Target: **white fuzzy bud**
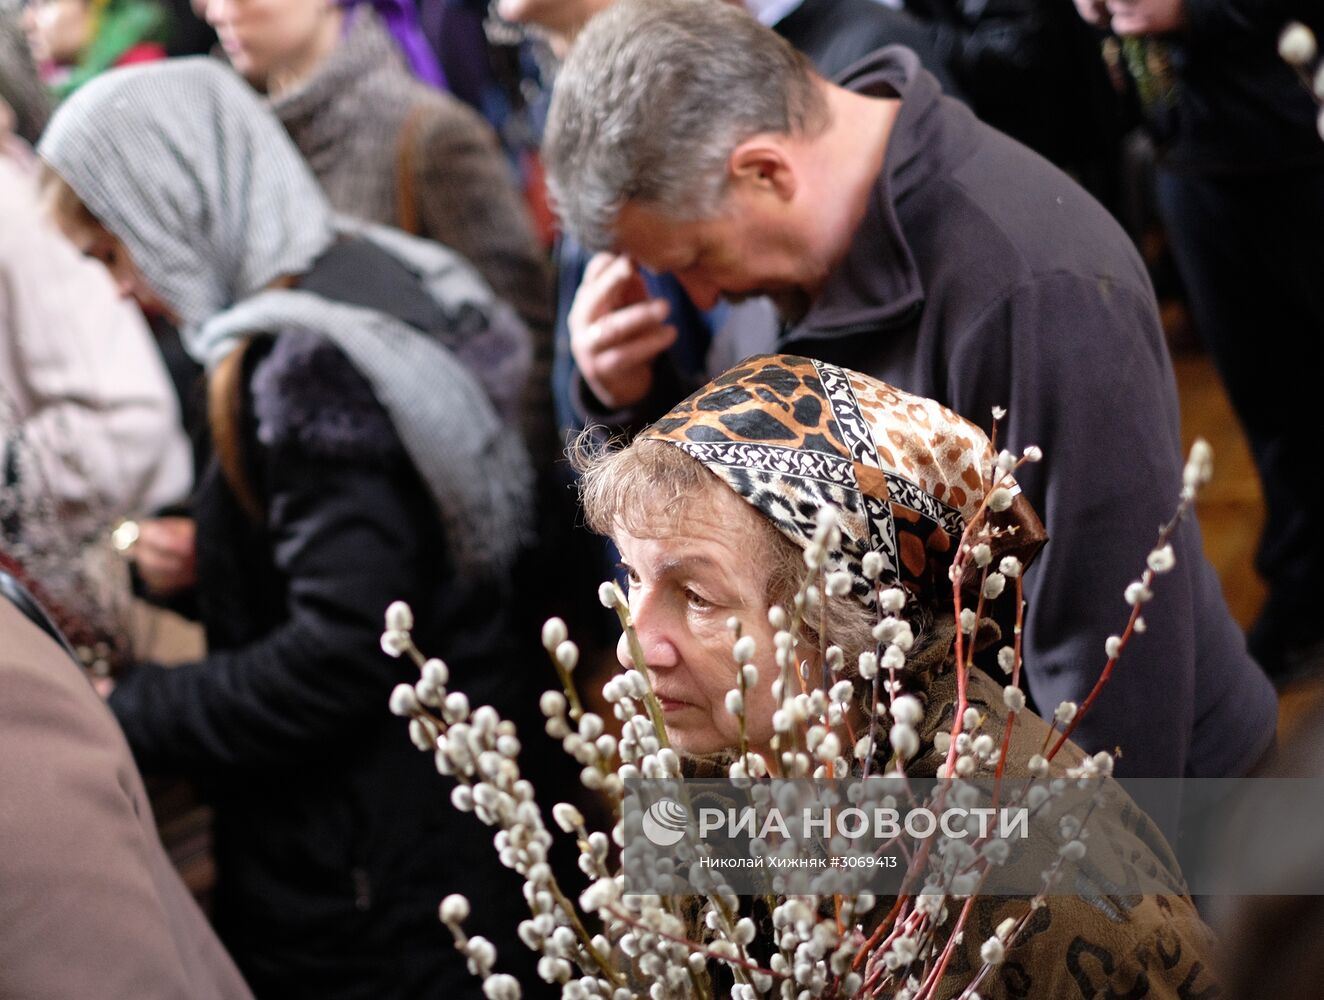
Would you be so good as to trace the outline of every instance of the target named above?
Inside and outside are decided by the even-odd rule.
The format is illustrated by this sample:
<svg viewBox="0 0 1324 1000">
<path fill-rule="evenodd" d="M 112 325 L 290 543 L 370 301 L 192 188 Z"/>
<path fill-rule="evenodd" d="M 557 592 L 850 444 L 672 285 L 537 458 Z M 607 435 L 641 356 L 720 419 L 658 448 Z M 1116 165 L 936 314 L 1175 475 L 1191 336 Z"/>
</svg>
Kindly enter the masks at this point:
<svg viewBox="0 0 1324 1000">
<path fill-rule="evenodd" d="M 1001 421 L 1006 415 L 1006 408 L 999 406 L 993 406 L 991 410 L 994 421 Z"/>
<path fill-rule="evenodd" d="M 393 715 L 404 717 L 410 716 L 419 710 L 419 705 L 414 685 L 402 683 L 395 686 L 389 700 L 389 709 Z"/>
<path fill-rule="evenodd" d="M 755 641 L 752 636 L 743 636 L 733 645 L 733 658 L 737 664 L 744 664 L 752 661 L 756 654 L 756 646 Z"/>
<path fill-rule="evenodd" d="M 759 679 L 759 672 L 757 667 L 752 663 L 746 662 L 741 668 L 741 677 L 744 684 L 747 688 L 752 688 L 758 685 Z"/>
<path fill-rule="evenodd" d="M 1183 486 L 1188 490 L 1193 491 L 1209 482 L 1212 476 L 1213 466 L 1213 452 L 1208 442 L 1201 438 L 1197 438 L 1192 445 L 1183 472 Z"/>
<path fill-rule="evenodd" d="M 984 582 L 982 593 L 983 597 L 988 600 L 995 600 L 1001 595 L 1005 587 L 1006 579 L 1001 573 L 995 572 L 988 575 Z"/>
<path fill-rule="evenodd" d="M 541 635 L 543 647 L 549 652 L 553 651 L 568 638 L 568 631 L 565 623 L 560 617 L 551 617 L 544 623 Z"/>
<path fill-rule="evenodd" d="M 1175 563 L 1175 557 L 1171 544 L 1166 544 L 1151 551 L 1147 558 L 1147 565 L 1156 574 L 1166 573 L 1172 569 Z"/>
<path fill-rule="evenodd" d="M 436 658 L 431 658 L 424 663 L 421 674 L 422 681 L 434 689 L 440 689 L 445 687 L 449 680 L 449 670 L 444 661 Z"/>
<path fill-rule="evenodd" d="M 409 648 L 411 641 L 409 633 L 405 631 L 395 630 L 387 630 L 381 635 L 380 645 L 383 652 L 394 658 L 400 657 Z"/>
<path fill-rule="evenodd" d="M 1122 641 L 1120 637 L 1116 635 L 1110 635 L 1105 642 L 1105 651 L 1107 656 L 1110 660 L 1115 658 L 1120 654 L 1122 647 Z"/>
<path fill-rule="evenodd" d="M 1036 463 L 1041 461 L 1043 457 L 1042 449 L 1036 445 L 1030 445 L 1023 450 L 1022 459 L 1028 463 Z"/>
<path fill-rule="evenodd" d="M 923 718 L 923 709 L 918 699 L 912 695 L 902 695 L 894 700 L 889 708 L 893 719 L 896 723 L 909 726 L 917 726 Z"/>
<path fill-rule="evenodd" d="M 1303 67 L 1313 61 L 1317 52 L 1317 44 L 1315 36 L 1309 27 L 1299 22 L 1293 21 L 1287 25 L 1279 37 L 1278 44 L 1278 53 L 1283 60 L 1296 67 Z"/>
<path fill-rule="evenodd" d="M 452 692 L 446 696 L 444 704 L 444 713 L 450 721 L 461 720 L 469 715 L 469 702 L 467 696 L 462 692 Z"/>
<path fill-rule="evenodd" d="M 992 554 L 991 547 L 986 543 L 978 543 L 971 548 L 970 555 L 976 566 L 980 568 L 986 567 L 991 562 Z"/>
<path fill-rule="evenodd" d="M 570 640 L 566 640 L 556 645 L 555 654 L 557 662 L 563 670 L 568 672 L 574 670 L 578 662 L 579 656 L 579 650 L 576 644 Z"/>
<path fill-rule="evenodd" d="M 896 587 L 884 589 L 879 595 L 879 605 L 884 612 L 894 614 L 902 610 L 906 603 L 906 593 L 903 589 Z"/>
<path fill-rule="evenodd" d="M 569 803 L 562 802 L 554 805 L 552 810 L 554 819 L 560 828 L 568 834 L 574 833 L 584 822 L 582 814 L 575 806 Z"/>
<path fill-rule="evenodd" d="M 1127 586 L 1124 594 L 1124 598 L 1127 604 L 1133 606 L 1146 602 L 1153 597 L 1152 591 L 1141 581 L 1134 581 Z"/>
<path fill-rule="evenodd" d="M 598 598 L 603 607 L 609 610 L 616 610 L 618 603 L 618 587 L 612 580 L 601 583 L 598 589 Z"/>
<path fill-rule="evenodd" d="M 865 680 L 871 680 L 878 674 L 878 659 L 875 653 L 866 651 L 859 654 L 858 666 L 859 676 Z"/>
<path fill-rule="evenodd" d="M 1007 510 L 1012 504 L 1014 498 L 1012 493 L 1006 487 L 998 487 L 991 492 L 988 497 L 988 505 L 989 509 L 995 512 L 1001 512 Z"/>
<path fill-rule="evenodd" d="M 1086 853 L 1086 848 L 1084 843 L 1080 839 L 1070 841 L 1059 848 L 1059 855 L 1069 862 L 1078 862 L 1083 859 Z"/>
<path fill-rule="evenodd" d="M 597 714 L 590 712 L 586 712 L 580 717 L 578 729 L 579 734 L 585 741 L 594 741 L 603 733 L 604 727 L 602 718 Z"/>
<path fill-rule="evenodd" d="M 963 633 L 968 634 L 973 632 L 977 623 L 975 612 L 971 609 L 965 608 L 961 610 L 959 622 L 960 628 Z"/>
<path fill-rule="evenodd" d="M 770 625 L 775 629 L 780 630 L 784 630 L 788 623 L 787 613 L 784 608 L 778 605 L 773 605 L 768 612 L 768 620 Z"/>
<path fill-rule="evenodd" d="M 1027 764 L 1027 768 L 1032 776 L 1036 778 L 1043 778 L 1048 774 L 1050 765 L 1046 758 L 1039 754 L 1035 754 L 1029 760 Z"/>
<path fill-rule="evenodd" d="M 464 949 L 469 959 L 468 965 L 472 974 L 479 976 L 486 977 L 495 963 L 496 957 L 495 947 L 487 938 L 480 936 L 475 936 L 468 939 Z"/>
<path fill-rule="evenodd" d="M 838 704 L 843 704 L 850 701 L 854 692 L 853 686 L 849 680 L 842 680 L 833 685 L 829 692 L 829 698 L 831 702 Z"/>
<path fill-rule="evenodd" d="M 726 693 L 725 700 L 725 706 L 728 713 L 738 716 L 744 713 L 744 702 L 742 692 L 738 689 L 732 689 Z"/>
<path fill-rule="evenodd" d="M 998 650 L 997 657 L 997 661 L 1000 668 L 1005 672 L 1009 674 L 1014 670 L 1016 656 L 1014 647 L 1010 646 L 1003 646 Z"/>
<path fill-rule="evenodd" d="M 995 464 L 998 471 L 1004 475 L 1010 474 L 1015 469 L 1017 462 L 1016 456 L 1009 451 L 1004 449 L 998 455 Z"/>
<path fill-rule="evenodd" d="M 518 980 L 506 973 L 498 973 L 485 979 L 482 986 L 484 997 L 488 1000 L 520 1000 L 522 994 Z"/>
<path fill-rule="evenodd" d="M 895 754 L 903 760 L 910 759 L 918 752 L 919 744 L 917 733 L 911 726 L 901 723 L 897 723 L 892 726 L 889 733 L 889 741 Z"/>
<path fill-rule="evenodd" d="M 826 592 L 829 597 L 844 597 L 852 593 L 853 583 L 850 573 L 843 571 L 835 571 L 827 575 L 825 583 Z"/>
<path fill-rule="evenodd" d="M 862 573 L 865 578 L 872 582 L 877 580 L 881 574 L 884 567 L 884 561 L 881 553 L 877 551 L 869 551 L 862 559 Z"/>
<path fill-rule="evenodd" d="M 414 626 L 414 619 L 411 608 L 406 602 L 397 600 L 391 603 L 386 610 L 385 617 L 385 626 L 388 631 L 396 631 L 409 632 Z"/>
<path fill-rule="evenodd" d="M 1077 703 L 1070 701 L 1063 701 L 1056 708 L 1054 714 L 1054 719 L 1056 723 L 1064 726 L 1070 724 L 1076 716 L 1078 709 Z"/>
<path fill-rule="evenodd" d="M 1021 561 L 1016 556 L 1006 556 L 1001 559 L 999 565 L 999 571 L 1005 576 L 1013 579 L 1019 576 L 1023 568 Z"/>
<path fill-rule="evenodd" d="M 1019 688 L 1015 686 L 1008 685 L 1003 689 L 1004 703 L 1009 710 L 1013 712 L 1019 712 L 1024 711 L 1026 704 L 1026 700 L 1024 692 Z"/>
<path fill-rule="evenodd" d="M 456 893 L 446 896 L 441 903 L 439 911 L 441 921 L 449 927 L 455 927 L 467 920 L 470 914 L 470 905 L 468 900 L 464 895 Z"/>
<path fill-rule="evenodd" d="M 986 940 L 981 947 L 980 954 L 982 961 L 991 966 L 996 966 L 1001 964 L 1005 956 L 1005 947 L 1003 943 L 996 935 Z"/>
<path fill-rule="evenodd" d="M 1143 634 L 1147 629 L 1147 624 L 1143 616 L 1138 616 L 1135 620 L 1133 627 L 1133 631 L 1139 634 Z"/>
<path fill-rule="evenodd" d="M 554 690 L 548 690 L 543 693 L 540 698 L 539 706 L 544 716 L 549 718 L 558 717 L 566 712 L 567 704 L 566 699 L 562 692 Z"/>
</svg>

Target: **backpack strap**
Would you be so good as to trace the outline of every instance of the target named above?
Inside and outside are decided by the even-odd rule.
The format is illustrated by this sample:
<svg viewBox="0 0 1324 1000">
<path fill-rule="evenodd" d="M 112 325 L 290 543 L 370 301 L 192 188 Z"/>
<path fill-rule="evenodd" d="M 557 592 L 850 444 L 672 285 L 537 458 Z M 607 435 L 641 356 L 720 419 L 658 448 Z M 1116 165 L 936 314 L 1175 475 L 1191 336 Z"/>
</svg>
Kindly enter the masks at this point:
<svg viewBox="0 0 1324 1000">
<path fill-rule="evenodd" d="M 425 108 L 421 103 L 411 109 L 403 121 L 397 141 L 395 170 L 396 178 L 396 228 L 412 235 L 421 235 L 421 224 L 417 201 L 417 185 L 416 156 L 417 136 Z"/>
<path fill-rule="evenodd" d="M 265 508 L 253 483 L 243 445 L 243 436 L 246 357 L 252 338 L 244 338 L 239 345 L 222 359 L 210 375 L 207 386 L 207 401 L 208 419 L 215 455 L 224 478 L 245 514 L 257 525 L 266 523 Z"/>
</svg>

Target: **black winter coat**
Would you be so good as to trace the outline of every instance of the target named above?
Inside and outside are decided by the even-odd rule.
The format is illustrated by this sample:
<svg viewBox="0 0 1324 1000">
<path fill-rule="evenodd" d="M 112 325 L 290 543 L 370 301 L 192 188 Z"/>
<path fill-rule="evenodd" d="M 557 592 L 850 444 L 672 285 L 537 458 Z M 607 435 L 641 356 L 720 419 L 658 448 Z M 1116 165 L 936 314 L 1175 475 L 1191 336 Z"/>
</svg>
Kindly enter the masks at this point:
<svg viewBox="0 0 1324 1000">
<path fill-rule="evenodd" d="M 181 773 L 203 781 L 215 798 L 218 877 L 215 913 L 220 932 L 259 997 L 447 997 L 479 994 L 435 909 L 444 894 L 458 891 L 483 900 L 467 930 L 492 938 L 507 969 L 528 953 L 512 935 L 522 902 L 518 879 L 497 865 L 491 831 L 450 807 L 449 784 L 409 742 L 405 725 L 385 707 L 394 684 L 418 679 L 413 663 L 388 658 L 378 646 L 385 607 L 398 598 L 415 610 L 419 648 L 448 661 L 454 687 L 509 714 L 533 703 L 544 679 L 515 673 L 505 623 L 510 584 L 461 580 L 451 570 L 435 506 L 371 390 L 336 347 L 307 333 L 254 340 L 244 359 L 247 396 L 242 431 L 247 467 L 267 510 L 263 524 L 246 516 L 214 461 L 196 496 L 200 602 L 210 653 L 204 660 L 174 668 L 143 666 L 122 680 L 110 700 L 144 771 Z"/>
</svg>

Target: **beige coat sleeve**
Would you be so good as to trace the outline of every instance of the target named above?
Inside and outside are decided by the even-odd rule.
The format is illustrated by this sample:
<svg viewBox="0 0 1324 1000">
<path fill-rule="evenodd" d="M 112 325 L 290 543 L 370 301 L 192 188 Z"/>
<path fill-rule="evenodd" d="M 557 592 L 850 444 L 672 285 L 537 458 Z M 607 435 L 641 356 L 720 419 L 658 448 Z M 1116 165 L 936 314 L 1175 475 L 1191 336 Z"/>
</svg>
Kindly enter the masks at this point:
<svg viewBox="0 0 1324 1000">
<path fill-rule="evenodd" d="M 93 997 L 103 1000 L 249 998 L 249 991 L 169 862 L 158 839 L 148 801 L 128 747 L 112 716 L 67 654 L 4 599 L 0 597 L 0 632 L 6 647 L 0 658 L 0 897 L 0 997 L 46 1000 Z"/>
<path fill-rule="evenodd" d="M 177 400 L 152 336 L 135 307 L 120 298 L 103 266 L 85 259 L 41 217 L 29 182 L 11 163 L 0 156 L 0 328 L 0 392 L 15 409 L 20 430 L 40 464 L 35 474 L 42 488 L 73 514 L 86 510 L 108 517 L 143 513 L 185 497 L 191 485 L 191 451 L 181 423 Z"/>
</svg>

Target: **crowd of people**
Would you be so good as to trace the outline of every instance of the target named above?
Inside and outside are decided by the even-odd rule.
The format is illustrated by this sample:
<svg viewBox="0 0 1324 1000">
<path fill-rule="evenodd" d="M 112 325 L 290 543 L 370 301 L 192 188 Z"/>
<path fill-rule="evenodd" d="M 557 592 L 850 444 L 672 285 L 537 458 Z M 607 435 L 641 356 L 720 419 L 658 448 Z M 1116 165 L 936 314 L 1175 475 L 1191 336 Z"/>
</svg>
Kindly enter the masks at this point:
<svg viewBox="0 0 1324 1000">
<path fill-rule="evenodd" d="M 990 445 L 1045 455 L 1018 470 L 1016 510 L 1049 539 L 1024 578 L 1023 658 L 1031 709 L 1085 702 L 1127 609 L 1120 601 L 1184 489 L 1176 383 L 1149 269 L 1118 216 L 1136 186 L 1150 184 L 1189 310 L 1249 440 L 1267 509 L 1257 564 L 1269 596 L 1248 635 L 1233 621 L 1193 520 L 1170 541 L 1174 558 L 1116 677 L 1071 736 L 1086 753 L 1122 748 L 1117 774 L 1135 778 L 1242 777 L 1261 767 L 1274 744 L 1278 686 L 1324 667 L 1324 634 L 1309 609 L 1324 533 L 1308 435 L 1312 378 L 1324 369 L 1324 117 L 1278 40 L 1293 18 L 1324 38 L 1324 19 L 1307 4 L 1126 0 L 882 3 L 870 0 L 201 0 L 35 0 L 0 12 L 0 626 L 5 637 L 0 783 L 21 805 L 0 816 L 0 996 L 368 998 L 465 996 L 480 989 L 436 914 L 448 892 L 481 900 L 469 929 L 495 944 L 529 996 L 552 991 L 520 943 L 521 889 L 474 818 L 452 808 L 431 760 L 415 753 L 385 705 L 404 668 L 379 647 L 383 610 L 406 600 L 420 645 L 444 659 L 452 688 L 518 722 L 531 780 L 574 794 L 579 767 L 542 739 L 538 694 L 557 680 L 536 638 L 548 614 L 569 619 L 592 667 L 615 658 L 595 585 L 620 575 L 676 747 L 697 757 L 733 746 L 714 650 L 728 621 L 779 602 L 824 503 L 855 516 L 839 563 L 858 578 L 867 551 L 908 591 L 932 668 L 914 686 L 940 716 L 952 630 L 927 632 Z M 1188 952 L 1160 973 L 1141 963 L 1155 996 L 1201 995 L 1208 940 L 1189 901 L 1137 897 L 1111 930 L 1087 904 L 1059 907 L 1063 926 L 1034 945 L 1039 995 L 1067 996 L 1058 932 L 1099 933 L 1122 955 L 1164 914 Z M 205 919 L 162 853 L 140 774 L 191 780 L 214 808 L 215 886 Z M 85 598 L 89 576 L 202 623 L 206 655 L 182 664 L 149 663 Z M 1156 163 L 1129 161 L 1127 135 L 1147 135 Z M 112 541 L 122 578 L 94 561 Z M 951 434 L 976 462 L 956 462 Z"/>
</svg>

